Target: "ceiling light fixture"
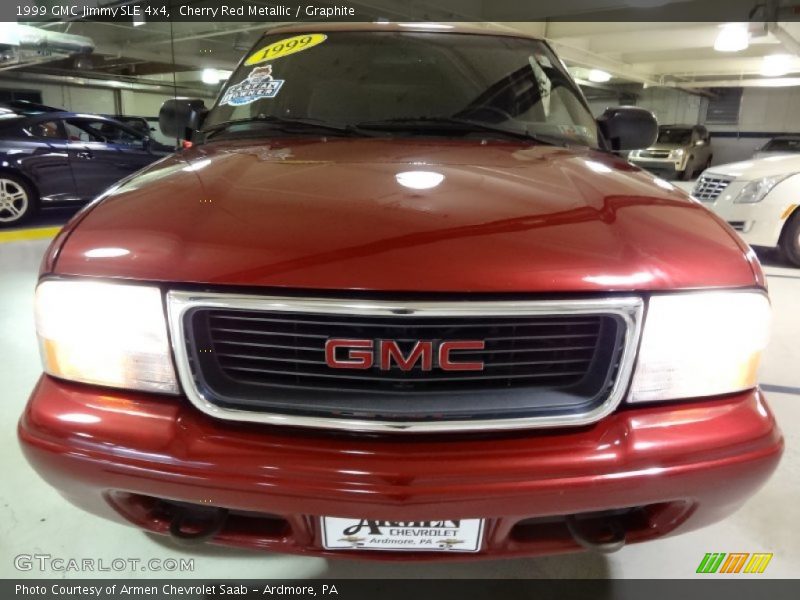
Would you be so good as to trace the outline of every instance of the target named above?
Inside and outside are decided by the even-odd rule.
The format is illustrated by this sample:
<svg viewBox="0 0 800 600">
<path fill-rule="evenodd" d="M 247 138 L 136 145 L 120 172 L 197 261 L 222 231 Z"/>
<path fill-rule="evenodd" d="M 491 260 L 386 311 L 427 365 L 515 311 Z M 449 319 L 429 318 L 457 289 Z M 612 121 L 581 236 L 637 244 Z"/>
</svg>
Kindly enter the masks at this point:
<svg viewBox="0 0 800 600">
<path fill-rule="evenodd" d="M 201 78 L 202 82 L 208 84 L 217 84 L 222 81 L 224 81 L 230 76 L 232 72 L 228 70 L 209 68 L 202 69 Z"/>
<path fill-rule="evenodd" d="M 220 78 L 217 70 L 212 68 L 206 68 L 202 70 L 201 77 L 202 82 L 206 84 L 215 84 L 219 83 Z"/>
<path fill-rule="evenodd" d="M 749 45 L 749 33 L 747 23 L 727 23 L 721 27 L 714 44 L 714 50 L 722 52 L 737 52 L 746 49 Z"/>
<path fill-rule="evenodd" d="M 613 77 L 609 73 L 602 70 L 596 69 L 591 69 L 588 76 L 589 81 L 597 83 L 604 83 L 609 81 Z"/>
<path fill-rule="evenodd" d="M 768 78 L 749 80 L 752 86 L 757 87 L 795 87 L 800 86 L 800 78 L 796 77 L 788 77 L 772 78 L 766 77 Z"/>
<path fill-rule="evenodd" d="M 761 75 L 768 77 L 779 77 L 785 75 L 791 71 L 791 56 L 784 54 L 767 55 L 762 59 Z"/>
</svg>

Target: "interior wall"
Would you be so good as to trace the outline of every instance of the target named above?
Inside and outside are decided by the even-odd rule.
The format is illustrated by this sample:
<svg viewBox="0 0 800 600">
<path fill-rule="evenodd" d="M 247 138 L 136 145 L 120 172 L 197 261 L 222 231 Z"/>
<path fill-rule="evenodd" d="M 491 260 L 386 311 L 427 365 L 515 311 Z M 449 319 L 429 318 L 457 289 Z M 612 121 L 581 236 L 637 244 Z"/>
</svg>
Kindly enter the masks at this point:
<svg viewBox="0 0 800 600">
<path fill-rule="evenodd" d="M 111 103 L 110 105 L 113 109 L 113 90 L 96 90 L 92 88 L 79 88 L 75 86 L 14 80 L 6 80 L 0 79 L 0 87 L 7 89 L 30 90 L 40 90 L 44 104 L 56 107 L 63 107 L 69 110 L 90 112 L 92 106 L 99 104 L 93 98 L 93 93 L 97 92 L 94 97 Z M 100 112 L 110 112 L 107 104 Z M 72 86 L 76 90 L 70 89 Z"/>
<path fill-rule="evenodd" d="M 173 94 L 123 89 L 119 90 L 99 87 L 63 84 L 45 83 L 12 79 L 0 79 L 0 87 L 9 89 L 40 90 L 42 95 L 42 102 L 47 105 L 64 108 L 68 111 L 105 114 L 119 113 L 147 117 L 156 117 L 164 100 L 171 98 Z M 213 100 L 212 95 L 202 96 L 209 105 Z"/>
<path fill-rule="evenodd" d="M 122 114 L 149 117 L 156 117 L 163 102 L 168 99 L 174 96 L 170 94 L 145 92 L 130 90 L 120 90 L 120 96 L 121 110 Z"/>
<path fill-rule="evenodd" d="M 620 105 L 619 99 L 611 98 L 606 99 L 593 99 L 587 100 L 591 111 L 594 116 L 597 117 L 601 116 L 607 108 Z"/>
<path fill-rule="evenodd" d="M 20 90 L 37 90 L 41 92 L 42 103 L 50 106 L 62 108 L 72 112 L 96 114 L 123 114 L 151 118 L 151 137 L 164 144 L 174 144 L 175 140 L 162 135 L 158 128 L 156 120 L 162 103 L 173 95 L 166 93 L 158 93 L 136 90 L 114 89 L 64 84 L 45 83 L 12 79 L 0 79 L 0 88 Z M 200 95 L 209 107 L 213 103 L 214 97 L 210 95 Z"/>
<path fill-rule="evenodd" d="M 800 87 L 776 88 L 760 88 L 750 87 L 743 90 L 738 124 L 728 125 L 707 124 L 712 136 L 713 157 L 712 164 L 725 164 L 749 159 L 773 134 L 788 133 L 800 133 L 800 120 L 797 108 L 800 104 Z M 685 124 L 704 123 L 708 101 L 703 97 L 672 88 L 649 88 L 641 91 L 637 104 L 654 112 L 660 123 L 675 123 Z"/>
<path fill-rule="evenodd" d="M 663 87 L 649 87 L 640 91 L 637 105 L 652 110 L 660 124 L 685 124 L 692 125 L 704 122 L 707 102 L 704 97 L 673 88 Z"/>
<path fill-rule="evenodd" d="M 798 107 L 800 107 L 800 87 L 770 88 L 747 87 L 743 91 L 738 125 L 715 126 L 714 131 L 764 132 L 777 133 L 795 133 L 800 132 L 800 119 L 798 119 Z"/>
<path fill-rule="evenodd" d="M 116 112 L 115 99 L 115 90 L 83 86 L 30 82 L 15 80 L 0 80 L 0 87 L 11 89 L 40 90 L 42 97 L 42 103 L 48 105 L 56 107 L 62 107 L 69 111 L 106 114 Z"/>
<path fill-rule="evenodd" d="M 673 88 L 661 87 L 651 87 L 634 92 L 637 97 L 636 104 L 653 112 L 660 124 L 695 124 L 704 122 L 707 104 L 706 98 Z M 595 117 L 601 115 L 606 108 L 613 106 L 618 106 L 622 103 L 619 98 L 608 97 L 588 100 L 590 108 Z"/>
<path fill-rule="evenodd" d="M 758 133 L 800 133 L 800 119 L 798 115 L 800 104 L 800 87 L 772 88 L 762 88 L 750 87 L 743 90 L 739 120 L 738 124 L 728 125 L 709 124 L 708 129 L 713 132 L 734 132 L 752 135 Z M 664 87 L 651 87 L 637 92 L 638 99 L 636 104 L 654 112 L 659 122 L 665 124 L 687 124 L 704 123 L 708 102 L 706 98 L 677 89 Z M 612 98 L 588 100 L 593 114 L 599 115 L 609 106 L 620 104 Z"/>
<path fill-rule="evenodd" d="M 764 145 L 774 134 L 789 133 L 800 133 L 800 119 L 797 114 L 800 103 L 800 87 L 772 88 L 760 88 L 750 87 L 744 88 L 740 108 L 739 121 L 737 125 L 720 125 L 710 126 L 714 156 L 713 164 L 724 164 L 750 159 L 757 149 Z"/>
</svg>

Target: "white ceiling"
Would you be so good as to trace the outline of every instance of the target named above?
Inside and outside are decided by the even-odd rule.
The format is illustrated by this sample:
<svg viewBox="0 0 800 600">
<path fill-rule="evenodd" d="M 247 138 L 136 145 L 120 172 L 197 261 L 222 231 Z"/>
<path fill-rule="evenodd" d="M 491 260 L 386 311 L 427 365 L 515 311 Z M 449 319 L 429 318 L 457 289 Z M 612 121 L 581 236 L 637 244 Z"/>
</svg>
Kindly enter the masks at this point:
<svg viewBox="0 0 800 600">
<path fill-rule="evenodd" d="M 574 65 L 605 70 L 618 78 L 646 83 L 680 85 L 685 83 L 714 85 L 714 81 L 759 78 L 764 55 L 791 54 L 790 73 L 800 74 L 800 59 L 797 55 L 798 44 L 784 43 L 768 32 L 764 23 L 750 24 L 750 46 L 745 50 L 733 53 L 716 51 L 713 47 L 722 23 L 639 22 L 631 23 L 588 22 L 553 22 L 549 23 L 504 23 L 498 25 L 543 36 L 549 39 L 565 61 Z M 778 23 L 793 40 L 800 40 L 800 23 Z"/>
<path fill-rule="evenodd" d="M 791 68 L 794 81 L 800 73 L 800 59 L 797 55 L 800 44 L 800 23 L 779 23 L 785 31 L 781 41 L 766 29 L 766 24 L 751 24 L 750 48 L 736 53 L 715 52 L 713 45 L 722 23 L 624 22 L 518 22 L 486 23 L 481 26 L 515 30 L 547 38 L 570 66 L 601 69 L 613 75 L 612 84 L 625 81 L 682 87 L 698 87 L 741 83 L 758 84 L 763 57 L 772 54 L 793 54 Z M 185 73 L 182 80 L 199 79 L 199 68 L 230 69 L 270 23 L 146 23 L 140 27 L 124 24 L 74 22 L 49 24 L 50 29 L 88 36 L 94 41 L 97 54 L 136 61 L 170 62 L 174 61 Z"/>
</svg>

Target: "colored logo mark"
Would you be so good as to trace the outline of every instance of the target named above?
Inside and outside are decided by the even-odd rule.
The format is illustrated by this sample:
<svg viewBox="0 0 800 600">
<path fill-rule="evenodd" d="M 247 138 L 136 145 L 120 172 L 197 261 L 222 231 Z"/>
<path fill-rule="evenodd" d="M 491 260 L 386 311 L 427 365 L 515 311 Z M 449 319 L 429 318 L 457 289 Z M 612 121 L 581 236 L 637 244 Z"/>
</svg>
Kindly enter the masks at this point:
<svg viewBox="0 0 800 600">
<path fill-rule="evenodd" d="M 729 574 L 747 573 L 756 574 L 763 573 L 774 555 L 771 553 L 706 553 L 696 570 L 697 573 L 712 574 L 712 573 Z"/>
</svg>

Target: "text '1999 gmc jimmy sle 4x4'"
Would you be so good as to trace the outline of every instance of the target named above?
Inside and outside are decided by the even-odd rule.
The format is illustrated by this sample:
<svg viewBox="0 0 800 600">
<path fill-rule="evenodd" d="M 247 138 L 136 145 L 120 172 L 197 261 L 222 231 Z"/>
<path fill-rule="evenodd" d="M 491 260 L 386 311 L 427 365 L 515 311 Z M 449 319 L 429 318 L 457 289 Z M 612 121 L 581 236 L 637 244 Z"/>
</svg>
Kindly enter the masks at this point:
<svg viewBox="0 0 800 600">
<path fill-rule="evenodd" d="M 543 40 L 470 29 L 358 24 L 269 30 L 243 59 L 209 111 L 196 99 L 169 99 L 159 115 L 164 132 L 194 142 L 103 193 L 65 227 L 45 254 L 35 300 L 37 331 L 45 370 L 19 423 L 19 437 L 30 464 L 71 502 L 93 513 L 180 538 L 302 554 L 402 559 L 481 558 L 614 548 L 703 526 L 733 512 L 769 478 L 783 450 L 782 436 L 757 384 L 756 372 L 767 338 L 769 307 L 764 276 L 754 255 L 726 224 L 680 190 L 617 157 L 615 151 L 650 146 L 658 130 L 654 117 L 642 108 L 610 108 L 596 121 L 560 59 Z"/>
</svg>

